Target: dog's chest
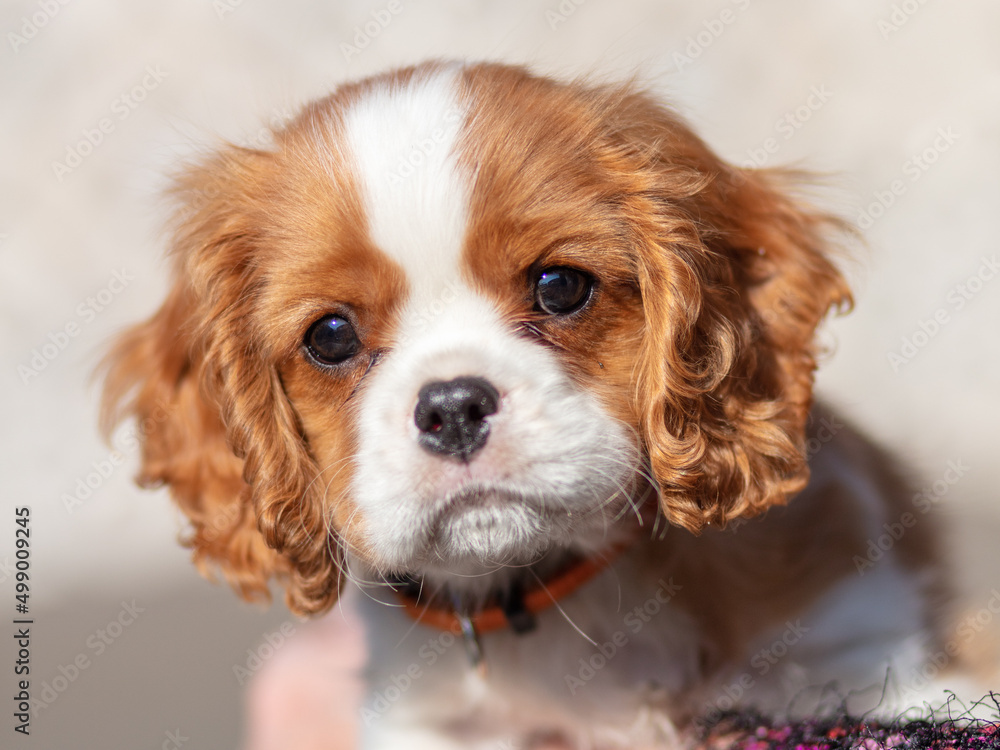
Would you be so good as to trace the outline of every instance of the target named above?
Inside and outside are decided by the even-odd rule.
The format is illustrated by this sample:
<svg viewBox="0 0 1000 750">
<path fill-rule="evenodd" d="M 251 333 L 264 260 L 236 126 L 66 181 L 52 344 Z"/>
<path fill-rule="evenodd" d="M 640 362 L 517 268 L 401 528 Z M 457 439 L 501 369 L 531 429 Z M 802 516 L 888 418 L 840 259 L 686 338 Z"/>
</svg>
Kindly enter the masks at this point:
<svg viewBox="0 0 1000 750">
<path fill-rule="evenodd" d="M 671 602 L 677 590 L 668 578 L 643 587 L 623 586 L 619 572 L 607 571 L 586 587 L 585 594 L 571 596 L 538 615 L 536 629 L 521 636 L 508 629 L 479 636 L 484 661 L 478 667 L 471 657 L 469 645 L 463 635 L 416 625 L 406 614 L 367 601 L 364 605 L 369 626 L 371 660 L 369 670 L 370 698 L 362 719 L 428 723 L 462 733 L 490 736 L 509 734 L 519 742 L 542 730 L 572 736 L 584 730 L 592 740 L 606 734 L 614 747 L 614 737 L 638 736 L 661 740 L 673 730 L 672 714 L 678 704 L 675 697 L 698 682 L 699 635 L 690 618 Z"/>
</svg>

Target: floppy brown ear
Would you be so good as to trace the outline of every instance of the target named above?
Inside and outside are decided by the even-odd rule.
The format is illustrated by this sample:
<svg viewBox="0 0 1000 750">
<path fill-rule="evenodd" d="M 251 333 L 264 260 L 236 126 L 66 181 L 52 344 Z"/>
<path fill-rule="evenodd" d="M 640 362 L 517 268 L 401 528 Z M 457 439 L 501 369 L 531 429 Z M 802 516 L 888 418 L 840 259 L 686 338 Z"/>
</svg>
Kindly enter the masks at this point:
<svg viewBox="0 0 1000 750">
<path fill-rule="evenodd" d="M 638 367 L 638 397 L 644 438 L 665 513 L 671 521 L 696 532 L 708 524 L 725 525 L 730 519 L 755 515 L 801 490 L 809 479 L 805 451 L 805 424 L 812 401 L 815 329 L 831 307 L 850 306 L 850 292 L 831 260 L 831 234 L 837 234 L 839 222 L 790 198 L 785 186 L 791 177 L 778 171 L 746 171 L 732 168 L 715 158 L 694 136 L 671 124 L 690 147 L 683 164 L 660 162 L 653 219 L 640 255 L 639 270 L 646 326 Z"/>
<path fill-rule="evenodd" d="M 268 580 L 275 575 L 285 583 L 288 606 L 297 613 L 322 612 L 336 600 L 339 584 L 337 545 L 328 527 L 323 500 L 313 488 L 317 470 L 308 451 L 295 414 L 284 393 L 275 365 L 256 341 L 253 320 L 255 235 L 251 171 L 266 169 L 266 153 L 233 148 L 181 176 L 176 191 L 181 203 L 173 247 L 174 283 L 165 303 L 152 318 L 124 333 L 107 357 L 102 419 L 106 435 L 121 419 L 135 417 L 142 448 L 142 463 L 138 481 L 145 486 L 168 485 L 174 500 L 191 521 L 191 534 L 185 539 L 203 573 L 216 566 L 244 599 L 268 598 Z"/>
</svg>

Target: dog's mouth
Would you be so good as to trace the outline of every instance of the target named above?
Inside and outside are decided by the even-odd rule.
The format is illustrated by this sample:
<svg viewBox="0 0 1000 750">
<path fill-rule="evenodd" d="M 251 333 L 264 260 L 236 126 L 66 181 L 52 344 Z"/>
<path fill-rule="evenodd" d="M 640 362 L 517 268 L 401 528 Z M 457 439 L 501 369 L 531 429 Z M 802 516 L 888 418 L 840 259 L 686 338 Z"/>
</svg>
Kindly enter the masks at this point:
<svg viewBox="0 0 1000 750">
<path fill-rule="evenodd" d="M 394 498 L 395 514 L 387 506 L 383 525 L 365 530 L 368 536 L 357 547 L 358 555 L 376 576 L 411 576 L 436 583 L 479 589 L 482 579 L 503 580 L 511 570 L 532 567 L 550 555 L 596 555 L 638 532 L 653 520 L 644 505 L 653 508 L 658 504 L 649 502 L 640 474 L 609 481 L 603 474 L 590 481 L 560 482 L 549 473 L 540 481 L 522 477 L 460 477 L 442 492 L 427 481 L 416 485 L 424 491 Z"/>
<path fill-rule="evenodd" d="M 501 509 L 508 506 L 520 504 L 527 501 L 523 494 L 480 483 L 470 483 L 446 494 L 440 502 L 441 506 L 441 513 L 459 513 L 481 509 Z"/>
<path fill-rule="evenodd" d="M 437 504 L 427 526 L 428 531 L 427 548 L 429 557 L 441 563 L 452 563 L 459 567 L 482 566 L 489 568 L 528 564 L 544 553 L 553 535 L 553 510 L 524 495 L 489 486 L 473 485 L 450 493 Z"/>
<path fill-rule="evenodd" d="M 424 535 L 419 546 L 423 549 L 416 564 L 420 569 L 460 575 L 485 575 L 503 568 L 530 566 L 559 550 L 588 549 L 599 548 L 627 527 L 631 527 L 639 512 L 637 507 L 641 500 L 623 492 L 618 495 L 575 506 L 563 498 L 527 492 L 514 487 L 495 484 L 471 483 L 455 490 L 434 503 L 421 525 Z"/>
</svg>

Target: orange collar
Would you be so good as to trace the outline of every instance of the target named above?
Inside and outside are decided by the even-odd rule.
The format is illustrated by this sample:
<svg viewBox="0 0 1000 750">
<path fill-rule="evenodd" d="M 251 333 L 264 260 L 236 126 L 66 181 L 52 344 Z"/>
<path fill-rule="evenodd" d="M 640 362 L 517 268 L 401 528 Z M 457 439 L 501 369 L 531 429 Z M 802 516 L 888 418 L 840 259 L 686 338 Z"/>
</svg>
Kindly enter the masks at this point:
<svg viewBox="0 0 1000 750">
<path fill-rule="evenodd" d="M 517 633 L 529 632 L 534 626 L 534 616 L 580 588 L 608 566 L 624 549 L 626 545 L 617 545 L 599 558 L 594 557 L 582 558 L 566 566 L 547 581 L 538 580 L 538 585 L 527 591 L 516 591 L 510 601 L 503 605 L 499 604 L 472 612 L 462 612 L 453 607 L 438 607 L 420 603 L 417 594 L 406 588 L 400 588 L 396 593 L 408 615 L 421 624 L 455 633 L 464 632 L 468 638 L 499 630 L 509 626 Z"/>
</svg>

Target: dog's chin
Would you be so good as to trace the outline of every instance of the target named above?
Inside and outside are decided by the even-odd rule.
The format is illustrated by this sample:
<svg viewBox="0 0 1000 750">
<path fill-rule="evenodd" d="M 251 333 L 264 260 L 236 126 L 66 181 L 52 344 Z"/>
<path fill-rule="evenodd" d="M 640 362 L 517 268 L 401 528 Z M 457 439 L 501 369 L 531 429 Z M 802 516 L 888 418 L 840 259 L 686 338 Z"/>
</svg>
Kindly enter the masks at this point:
<svg viewBox="0 0 1000 750">
<path fill-rule="evenodd" d="M 519 498 L 506 497 L 498 492 L 477 491 L 449 499 L 444 509 L 437 516 L 428 539 L 429 553 L 428 562 L 458 572 L 466 572 L 477 568 L 483 571 L 508 566 L 530 564 L 545 554 L 550 546 L 560 542 L 559 524 L 554 522 L 553 513 L 546 513 Z"/>
<path fill-rule="evenodd" d="M 608 503 L 591 508 L 570 509 L 560 499 L 535 497 L 494 487 L 466 487 L 449 495 L 439 503 L 421 525 L 425 530 L 421 541 L 412 551 L 410 558 L 403 566 L 406 573 L 431 578 L 486 576 L 512 568 L 521 569 L 562 554 L 600 546 L 613 524 L 607 512 L 612 509 Z"/>
</svg>

